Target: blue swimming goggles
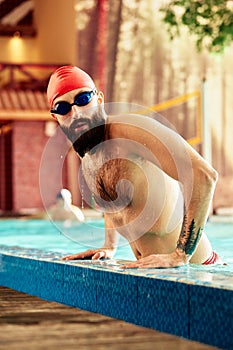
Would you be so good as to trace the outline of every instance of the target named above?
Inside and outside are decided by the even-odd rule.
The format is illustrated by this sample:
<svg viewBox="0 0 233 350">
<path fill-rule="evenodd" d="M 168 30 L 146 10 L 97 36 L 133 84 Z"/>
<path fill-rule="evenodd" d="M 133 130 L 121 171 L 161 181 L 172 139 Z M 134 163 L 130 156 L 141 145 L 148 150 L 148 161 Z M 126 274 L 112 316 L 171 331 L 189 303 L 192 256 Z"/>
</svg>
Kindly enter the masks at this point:
<svg viewBox="0 0 233 350">
<path fill-rule="evenodd" d="M 57 102 L 54 106 L 50 111 L 50 112 L 54 114 L 65 115 L 71 111 L 73 105 L 80 106 L 85 106 L 90 103 L 90 102 L 92 98 L 97 92 L 96 88 L 95 90 L 82 92 L 78 94 L 74 97 L 74 102 L 72 103 L 70 103 L 66 101 L 61 101 Z"/>
</svg>

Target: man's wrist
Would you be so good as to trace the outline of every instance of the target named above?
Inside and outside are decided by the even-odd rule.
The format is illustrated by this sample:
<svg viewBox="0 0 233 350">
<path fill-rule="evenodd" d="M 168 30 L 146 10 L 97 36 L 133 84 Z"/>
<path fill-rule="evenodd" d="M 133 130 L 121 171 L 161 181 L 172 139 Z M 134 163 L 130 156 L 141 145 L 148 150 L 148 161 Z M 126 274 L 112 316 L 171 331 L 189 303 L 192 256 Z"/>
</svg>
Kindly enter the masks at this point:
<svg viewBox="0 0 233 350">
<path fill-rule="evenodd" d="M 191 257 L 190 255 L 186 254 L 184 250 L 178 247 L 175 249 L 175 253 L 178 257 L 178 258 L 182 260 L 186 263 L 188 263 Z"/>
</svg>

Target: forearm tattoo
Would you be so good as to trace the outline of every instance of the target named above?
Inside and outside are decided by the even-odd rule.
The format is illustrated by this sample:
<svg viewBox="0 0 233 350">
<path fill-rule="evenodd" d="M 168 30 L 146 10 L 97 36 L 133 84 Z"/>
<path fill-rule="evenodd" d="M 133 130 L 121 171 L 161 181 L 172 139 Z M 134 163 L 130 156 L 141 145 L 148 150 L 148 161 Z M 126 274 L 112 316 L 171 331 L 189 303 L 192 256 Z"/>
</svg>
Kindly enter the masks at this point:
<svg viewBox="0 0 233 350">
<path fill-rule="evenodd" d="M 195 221 L 194 218 L 189 226 L 187 223 L 187 217 L 185 214 L 180 236 L 178 241 L 177 244 L 177 248 L 182 250 L 183 251 L 188 255 L 192 255 L 194 252 L 203 230 L 203 228 L 199 227 L 201 228 L 196 229 Z"/>
</svg>

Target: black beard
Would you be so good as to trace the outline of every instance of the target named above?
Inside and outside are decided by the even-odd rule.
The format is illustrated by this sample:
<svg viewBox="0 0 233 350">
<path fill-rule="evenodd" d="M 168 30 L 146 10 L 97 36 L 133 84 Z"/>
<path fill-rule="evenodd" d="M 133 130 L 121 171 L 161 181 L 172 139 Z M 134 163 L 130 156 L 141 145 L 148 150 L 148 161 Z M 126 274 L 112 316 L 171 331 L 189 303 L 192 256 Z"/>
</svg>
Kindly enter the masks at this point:
<svg viewBox="0 0 233 350">
<path fill-rule="evenodd" d="M 73 143 L 73 147 L 80 157 L 84 157 L 85 153 L 89 152 L 94 154 L 97 148 L 96 146 L 101 144 L 104 141 L 105 137 L 105 125 L 99 125 L 99 126 L 92 128 L 83 134 Z"/>
<path fill-rule="evenodd" d="M 101 105 L 99 108 L 93 112 L 91 116 L 87 118 L 82 118 L 74 119 L 69 127 L 62 125 L 60 125 L 61 128 L 70 141 L 72 142 L 74 150 L 79 154 L 79 156 L 83 158 L 87 152 L 95 153 L 96 149 L 96 146 L 101 144 L 105 139 L 105 127 L 106 115 Z M 78 123 L 84 123 L 88 126 L 88 130 L 84 130 L 77 135 L 74 130 Z"/>
</svg>

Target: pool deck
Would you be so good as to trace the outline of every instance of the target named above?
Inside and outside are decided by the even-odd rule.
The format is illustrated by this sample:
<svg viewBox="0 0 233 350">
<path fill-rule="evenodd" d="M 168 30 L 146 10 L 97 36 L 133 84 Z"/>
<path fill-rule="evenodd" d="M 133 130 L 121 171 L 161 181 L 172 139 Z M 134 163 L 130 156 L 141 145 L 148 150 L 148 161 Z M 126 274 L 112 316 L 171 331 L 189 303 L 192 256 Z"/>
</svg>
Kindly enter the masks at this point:
<svg viewBox="0 0 233 350">
<path fill-rule="evenodd" d="M 0 246 L 0 285 L 44 299 L 117 319 L 139 326 L 148 328 L 223 349 L 233 350 L 233 278 L 232 271 L 227 266 L 217 267 L 206 267 L 196 268 L 191 265 L 173 269 L 144 269 L 121 270 L 122 261 L 115 260 L 99 261 L 62 261 L 60 253 L 42 251 L 34 249 L 24 249 L 17 247 Z M 124 350 L 121 346 L 118 350 Z"/>
<path fill-rule="evenodd" d="M 50 302 L 10 289 L 4 287 L 0 287 L 0 323 L 1 327 L 0 344 L 0 349 L 17 350 L 24 350 L 31 349 L 35 350 L 44 349 L 48 350 L 57 349 L 70 350 L 74 349 L 85 350 L 89 349 L 102 350 L 108 349 L 115 350 L 153 350 L 157 349 L 176 350 L 205 350 L 218 349 L 196 342 L 187 340 L 153 330 L 141 327 L 119 320 L 98 314 L 63 305 L 55 302 Z"/>
</svg>

